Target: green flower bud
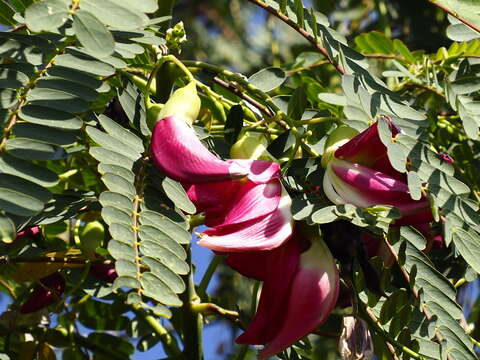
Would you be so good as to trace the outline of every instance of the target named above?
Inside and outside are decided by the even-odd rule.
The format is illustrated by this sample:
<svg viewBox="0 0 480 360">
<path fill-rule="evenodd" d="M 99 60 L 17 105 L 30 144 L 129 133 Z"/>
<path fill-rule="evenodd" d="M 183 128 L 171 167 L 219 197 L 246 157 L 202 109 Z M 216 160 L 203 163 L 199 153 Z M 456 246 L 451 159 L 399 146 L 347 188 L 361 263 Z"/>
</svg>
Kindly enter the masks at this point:
<svg viewBox="0 0 480 360">
<path fill-rule="evenodd" d="M 324 147 L 325 151 L 322 157 L 321 164 L 325 169 L 333 156 L 334 152 L 341 146 L 347 142 L 352 138 L 358 134 L 358 131 L 350 127 L 345 125 L 341 125 L 334 130 L 330 133 Z"/>
<path fill-rule="evenodd" d="M 245 159 L 250 159 L 263 160 L 275 162 L 277 161 L 268 151 L 264 143 L 263 134 L 254 134 L 250 132 L 245 132 L 233 146 L 231 147 L 230 154 L 232 158 Z"/>
<path fill-rule="evenodd" d="M 199 113 L 201 106 L 201 100 L 197 93 L 195 81 L 191 81 L 190 83 L 174 92 L 161 110 L 157 119 L 157 121 L 173 115 L 177 118 L 181 118 L 189 124 L 192 125 Z"/>
</svg>

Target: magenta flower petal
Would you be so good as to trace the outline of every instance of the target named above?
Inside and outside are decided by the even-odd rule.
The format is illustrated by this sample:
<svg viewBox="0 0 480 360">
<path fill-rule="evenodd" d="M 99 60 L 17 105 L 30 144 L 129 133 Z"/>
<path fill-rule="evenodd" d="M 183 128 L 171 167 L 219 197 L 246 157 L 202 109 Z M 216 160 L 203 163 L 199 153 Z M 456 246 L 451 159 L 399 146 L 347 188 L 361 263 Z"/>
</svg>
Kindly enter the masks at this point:
<svg viewBox="0 0 480 360">
<path fill-rule="evenodd" d="M 263 260 L 263 267 L 266 269 L 264 276 L 264 281 L 257 311 L 254 317 L 245 332 L 236 339 L 236 342 L 242 344 L 264 344 L 270 342 L 275 336 L 282 326 L 286 314 L 286 310 L 290 290 L 290 286 L 297 269 L 300 257 L 300 245 L 298 239 L 291 239 L 282 246 L 271 251 L 262 252 L 263 259 L 259 259 L 254 256 L 251 260 Z M 251 271 L 242 264 L 239 269 Z M 255 267 L 261 267 L 262 265 L 256 265 L 251 262 L 249 263 Z"/>
<path fill-rule="evenodd" d="M 431 218 L 428 199 L 412 200 L 407 185 L 403 182 L 382 173 L 357 164 L 352 164 L 342 160 L 336 159 L 330 163 L 324 181 L 326 190 L 330 185 L 334 190 L 334 196 L 329 196 L 330 194 L 326 192 L 330 200 L 338 204 L 349 203 L 359 207 L 367 207 L 377 205 L 389 205 L 398 207 L 403 217 L 411 215 L 417 216 L 421 213 L 426 212 L 426 219 L 422 217 L 422 222 L 429 221 L 428 215 Z"/>
<path fill-rule="evenodd" d="M 234 159 L 232 160 L 227 160 L 232 166 L 232 171 L 234 170 L 238 172 L 247 172 L 249 180 L 255 183 L 264 183 L 268 182 L 274 178 L 280 178 L 280 168 L 279 164 L 272 162 L 260 160 L 242 159 Z"/>
<path fill-rule="evenodd" d="M 201 142 L 196 135 L 192 127 L 182 120 L 171 116 L 157 122 L 153 130 L 151 145 L 151 153 L 154 164 L 169 177 L 175 180 L 188 183 L 202 183 L 241 178 L 248 174 L 248 170 L 237 166 L 231 166 L 231 163 L 219 159 L 208 150 Z"/>
<path fill-rule="evenodd" d="M 388 174 L 392 176 L 398 176 L 399 172 L 393 169 L 390 164 L 388 159 L 386 147 L 380 139 L 378 131 L 378 121 L 368 128 L 354 137 L 345 144 L 339 147 L 335 152 L 335 157 L 346 160 L 353 163 L 357 163 Z M 392 137 L 396 136 L 399 132 L 399 129 L 389 120 L 390 127 L 392 131 Z"/>
<path fill-rule="evenodd" d="M 201 239 L 197 244 L 215 251 L 226 252 L 240 252 L 264 250 L 270 250 L 280 246 L 289 239 L 292 233 L 293 221 L 290 209 L 291 205 L 291 200 L 286 192 L 282 196 L 280 201 L 276 210 L 266 216 L 237 224 L 230 224 L 218 226 L 207 230 L 202 234 Z"/>
<path fill-rule="evenodd" d="M 255 184 L 251 182 L 246 183 L 238 192 L 232 201 L 232 205 L 226 214 L 223 225 L 236 224 L 262 217 L 271 213 L 277 209 L 281 198 L 282 186 L 279 180 L 275 179 L 267 183 L 261 184 Z"/>
<path fill-rule="evenodd" d="M 285 318 L 280 329 L 276 333 L 274 337 L 260 353 L 258 358 L 265 359 L 283 350 L 314 330 L 328 318 L 337 301 L 339 288 L 339 274 L 333 258 L 326 245 L 318 238 L 312 245 L 310 249 L 301 255 L 300 262 L 291 284 Z"/>
<path fill-rule="evenodd" d="M 185 186 L 189 199 L 194 203 L 198 212 L 205 212 L 205 224 L 208 226 L 213 226 L 221 224 L 225 221 L 225 215 L 232 205 L 233 203 L 233 199 L 245 183 L 237 180 L 227 180 L 225 181 L 208 183 L 194 184 L 189 186 Z"/>
</svg>

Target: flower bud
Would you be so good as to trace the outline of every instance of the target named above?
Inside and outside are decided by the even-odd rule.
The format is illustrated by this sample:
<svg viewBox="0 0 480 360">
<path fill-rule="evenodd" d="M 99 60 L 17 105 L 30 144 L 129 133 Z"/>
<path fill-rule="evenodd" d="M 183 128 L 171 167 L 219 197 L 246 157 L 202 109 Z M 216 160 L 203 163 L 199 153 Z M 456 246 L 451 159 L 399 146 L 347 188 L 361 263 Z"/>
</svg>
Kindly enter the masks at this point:
<svg viewBox="0 0 480 360">
<path fill-rule="evenodd" d="M 118 275 L 113 264 L 112 264 L 93 263 L 95 264 L 92 264 L 90 269 L 90 273 L 97 278 L 106 282 L 111 283 L 118 277 Z"/>
<path fill-rule="evenodd" d="M 65 289 L 65 281 L 63 277 L 57 272 L 39 280 L 39 284 L 35 287 L 28 300 L 21 306 L 20 311 L 22 313 L 28 313 L 35 312 L 52 304 L 59 300 Z"/>
<path fill-rule="evenodd" d="M 80 248 L 82 252 L 88 259 L 92 260 L 96 258 L 96 254 L 95 252 L 97 247 L 101 247 L 104 239 L 104 228 L 103 224 L 97 221 L 93 221 L 88 223 L 79 233 L 80 244 Z"/>
<path fill-rule="evenodd" d="M 358 134 L 358 131 L 350 127 L 345 125 L 341 125 L 331 132 L 328 137 L 324 148 L 325 150 L 321 160 L 321 163 L 324 168 L 326 168 L 328 163 L 331 159 L 333 157 L 333 153 L 341 146 L 346 143 L 352 138 Z"/>
<path fill-rule="evenodd" d="M 232 158 L 241 159 L 250 159 L 270 161 L 275 162 L 276 160 L 268 151 L 266 147 L 262 142 L 262 134 L 253 134 L 250 132 L 245 132 L 233 146 L 231 147 L 230 154 Z"/>
<path fill-rule="evenodd" d="M 343 360 L 372 360 L 374 355 L 373 344 L 369 330 L 368 326 L 364 320 L 351 316 L 344 316 L 343 321 L 343 327 L 339 342 L 339 351 Z"/>
<path fill-rule="evenodd" d="M 197 93 L 195 81 L 192 81 L 184 87 L 178 89 L 174 92 L 161 110 L 157 119 L 160 120 L 174 115 L 177 118 L 181 118 L 189 124 L 192 125 L 199 113 L 201 105 L 201 100 Z"/>
</svg>

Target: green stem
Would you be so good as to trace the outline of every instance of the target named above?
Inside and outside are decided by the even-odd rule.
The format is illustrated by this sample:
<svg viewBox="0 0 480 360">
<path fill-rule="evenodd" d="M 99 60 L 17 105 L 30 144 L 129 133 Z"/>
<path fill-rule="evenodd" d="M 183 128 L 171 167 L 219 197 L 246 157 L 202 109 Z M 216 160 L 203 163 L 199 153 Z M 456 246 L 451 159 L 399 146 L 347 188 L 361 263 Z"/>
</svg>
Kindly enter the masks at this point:
<svg viewBox="0 0 480 360">
<path fill-rule="evenodd" d="M 115 351 L 113 351 L 105 347 L 92 342 L 87 338 L 86 338 L 76 333 L 73 336 L 76 343 L 80 346 L 90 350 L 94 352 L 102 354 L 113 360 L 124 360 L 129 359 L 127 355 L 124 356 Z"/>
<path fill-rule="evenodd" d="M 180 295 L 183 304 L 182 309 L 183 341 L 184 339 L 184 358 L 190 360 L 203 360 L 202 338 L 203 324 L 201 313 L 196 313 L 192 308 L 192 303 L 198 302 L 199 298 L 195 291 L 195 286 L 193 280 L 192 266 L 190 265 L 190 272 L 182 277 L 187 285 L 185 292 Z M 186 250 L 187 252 L 187 262 L 191 264 L 191 251 L 189 245 Z"/>
<path fill-rule="evenodd" d="M 215 255 L 212 259 L 200 283 L 198 287 L 198 291 L 200 295 L 204 295 L 210 282 L 217 267 L 221 261 L 223 256 L 219 255 Z"/>
<path fill-rule="evenodd" d="M 179 357 L 181 353 L 176 340 L 157 320 L 156 318 L 149 314 L 141 307 L 141 306 L 137 305 L 133 307 L 134 312 L 140 317 L 144 319 L 150 326 L 154 332 L 158 335 L 164 347 L 165 352 L 168 356 Z"/>
<path fill-rule="evenodd" d="M 426 360 L 422 355 L 418 353 L 406 346 L 400 343 L 384 330 L 372 317 L 369 313 L 369 309 L 361 305 L 360 310 L 364 318 L 369 324 L 378 334 L 384 338 L 391 344 L 397 348 L 410 356 L 415 359 L 422 360 Z"/>
</svg>

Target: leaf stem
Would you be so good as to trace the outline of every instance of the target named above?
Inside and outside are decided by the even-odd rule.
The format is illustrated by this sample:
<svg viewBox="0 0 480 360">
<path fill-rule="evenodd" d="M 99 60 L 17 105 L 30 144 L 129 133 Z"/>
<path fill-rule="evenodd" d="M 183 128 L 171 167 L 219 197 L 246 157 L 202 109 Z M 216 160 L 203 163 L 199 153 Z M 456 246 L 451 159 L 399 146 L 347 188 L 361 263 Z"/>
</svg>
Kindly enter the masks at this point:
<svg viewBox="0 0 480 360">
<path fill-rule="evenodd" d="M 303 29 L 296 23 L 287 16 L 279 12 L 275 9 L 264 2 L 259 0 L 247 0 L 250 2 L 262 8 L 270 13 L 288 25 L 296 31 L 301 35 L 314 46 L 317 51 L 324 55 L 327 60 L 336 68 L 339 73 L 344 74 L 345 72 L 342 66 L 341 66 L 330 57 L 327 50 L 319 44 L 316 38 Z"/>
<path fill-rule="evenodd" d="M 198 291 L 201 296 L 205 295 L 206 293 L 207 288 L 210 282 L 217 267 L 221 261 L 223 256 L 219 255 L 214 255 L 203 277 L 202 278 L 198 287 Z"/>
<path fill-rule="evenodd" d="M 378 324 L 378 320 L 371 310 L 367 307 L 361 306 L 360 310 L 364 315 L 365 319 L 369 324 L 376 332 L 387 340 L 389 344 L 391 344 L 397 348 L 410 356 L 415 359 L 422 360 L 426 359 L 422 355 L 418 353 L 406 346 L 400 343 L 396 340 L 389 334 Z M 394 352 L 391 356 L 397 356 Z"/>
<path fill-rule="evenodd" d="M 457 19 L 463 23 L 467 26 L 479 33 L 480 33 L 480 27 L 471 23 L 467 20 L 463 18 L 455 11 L 450 9 L 439 3 L 435 0 L 427 0 L 428 2 L 446 12 Z"/>
<path fill-rule="evenodd" d="M 158 322 L 156 318 L 149 314 L 139 305 L 135 305 L 133 308 L 134 312 L 148 323 L 152 329 L 159 337 L 164 347 L 164 349 L 167 355 L 177 357 L 181 355 L 181 351 L 175 338 Z"/>
</svg>

